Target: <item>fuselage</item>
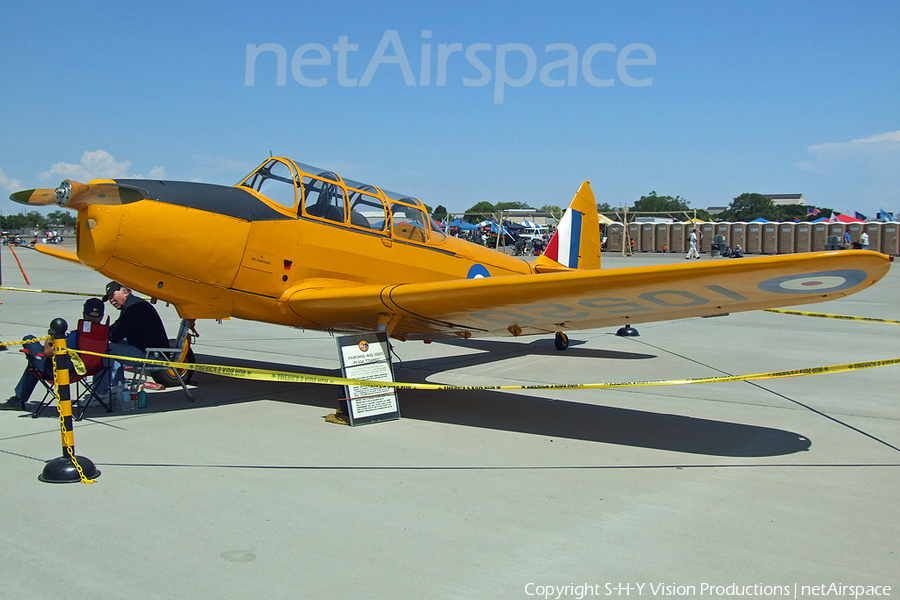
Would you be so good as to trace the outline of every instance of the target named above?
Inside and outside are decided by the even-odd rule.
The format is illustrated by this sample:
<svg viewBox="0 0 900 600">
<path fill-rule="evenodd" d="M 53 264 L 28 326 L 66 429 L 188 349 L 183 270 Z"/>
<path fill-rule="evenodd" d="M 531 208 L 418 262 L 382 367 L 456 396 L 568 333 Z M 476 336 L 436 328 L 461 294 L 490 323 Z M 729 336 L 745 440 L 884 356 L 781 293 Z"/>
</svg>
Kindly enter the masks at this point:
<svg viewBox="0 0 900 600">
<path fill-rule="evenodd" d="M 173 304 L 184 319 L 241 317 L 307 328 L 322 327 L 286 304 L 291 295 L 308 289 L 436 281 L 531 273 L 528 262 L 444 234 L 431 220 L 420 200 L 343 179 L 335 174 L 280 158 L 271 158 L 236 186 L 145 180 L 106 180 L 109 184 L 140 191 L 140 198 L 111 204 L 89 204 L 78 209 L 77 256 L 82 263 L 141 292 Z"/>
</svg>

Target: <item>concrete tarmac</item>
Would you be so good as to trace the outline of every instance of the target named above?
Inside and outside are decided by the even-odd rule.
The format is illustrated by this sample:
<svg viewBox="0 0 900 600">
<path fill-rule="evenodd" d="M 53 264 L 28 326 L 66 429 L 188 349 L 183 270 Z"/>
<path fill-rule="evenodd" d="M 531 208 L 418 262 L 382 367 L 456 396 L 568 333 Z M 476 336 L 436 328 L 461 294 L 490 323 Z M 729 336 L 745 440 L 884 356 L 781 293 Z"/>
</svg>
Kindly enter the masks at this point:
<svg viewBox="0 0 900 600">
<path fill-rule="evenodd" d="M 889 595 L 900 595 L 900 407 L 897 366 L 843 373 L 754 382 L 608 390 L 518 392 L 400 391 L 401 420 L 352 428 L 325 422 L 343 393 L 341 387 L 246 381 L 198 374 L 192 405 L 179 388 L 150 393 L 148 410 L 109 414 L 96 407 L 74 429 L 76 450 L 103 471 L 96 483 L 56 485 L 37 481 L 46 461 L 62 454 L 55 409 L 34 420 L 26 413 L 0 411 L 0 468 L 4 511 L 0 515 L 0 598 L 170 599 L 431 598 L 561 598 L 683 595 L 689 597 L 813 597 L 814 586 L 890 586 Z M 754 373 L 899 357 L 898 326 L 753 312 L 725 317 L 639 325 L 640 337 L 624 338 L 607 329 L 572 333 L 569 351 L 557 353 L 552 338 L 506 338 L 447 343 L 394 342 L 397 380 L 454 384 L 527 384 L 654 380 Z M 326 334 L 235 320 L 198 323 L 197 361 L 338 376 L 336 341 Z M 0 339 L 9 342 L 44 333 L 55 316 L 76 322 L 84 297 L 0 291 Z M 32 288 L 102 293 L 106 278 L 82 267 L 19 248 Z M 819 312 L 900 320 L 900 270 L 895 269 L 877 285 L 852 297 L 807 307 Z M 13 346 L 0 355 L 0 387 L 10 396 L 25 364 Z M 604 268 L 681 262 L 683 255 L 650 254 L 627 258 L 604 254 Z M 8 248 L 2 248 L 2 285 L 26 287 Z M 171 336 L 178 330 L 175 309 L 158 304 Z"/>
</svg>

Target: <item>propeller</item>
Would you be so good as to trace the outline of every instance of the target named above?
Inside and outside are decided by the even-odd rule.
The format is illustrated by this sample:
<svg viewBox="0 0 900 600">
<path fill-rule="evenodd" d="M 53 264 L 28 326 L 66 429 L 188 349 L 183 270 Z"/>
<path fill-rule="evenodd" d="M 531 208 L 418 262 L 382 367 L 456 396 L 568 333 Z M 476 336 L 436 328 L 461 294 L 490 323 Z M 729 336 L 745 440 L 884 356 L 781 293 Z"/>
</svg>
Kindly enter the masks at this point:
<svg viewBox="0 0 900 600">
<path fill-rule="evenodd" d="M 32 189 L 16 192 L 10 195 L 10 199 L 18 203 L 30 205 L 45 205 L 56 204 L 56 197 L 54 189 Z"/>
<path fill-rule="evenodd" d="M 65 179 L 56 189 L 36 189 L 19 191 L 10 195 L 10 199 L 21 204 L 34 205 L 47 205 L 56 204 L 61 207 L 77 210 L 89 205 L 96 204 L 114 205 L 137 201 L 147 197 L 146 191 L 134 186 L 118 184 L 111 180 L 84 184 Z"/>
</svg>

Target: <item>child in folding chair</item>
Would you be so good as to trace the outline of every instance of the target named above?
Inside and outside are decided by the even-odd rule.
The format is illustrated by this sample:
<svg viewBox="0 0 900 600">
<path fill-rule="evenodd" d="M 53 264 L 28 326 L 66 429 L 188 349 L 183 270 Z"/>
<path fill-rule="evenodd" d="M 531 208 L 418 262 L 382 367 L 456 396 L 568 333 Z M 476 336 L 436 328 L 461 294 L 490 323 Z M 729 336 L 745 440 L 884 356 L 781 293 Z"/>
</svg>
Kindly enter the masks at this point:
<svg viewBox="0 0 900 600">
<path fill-rule="evenodd" d="M 6 401 L 0 404 L 0 410 L 28 410 L 26 405 L 39 381 L 27 366 L 15 389 L 15 394 Z M 38 342 L 29 342 L 23 346 L 29 353 L 28 360 L 48 379 L 53 379 L 53 342 L 50 338 L 42 344 Z M 83 305 L 83 316 L 84 320 L 99 324 L 104 316 L 104 304 L 99 298 L 90 298 Z M 77 349 L 76 336 L 77 331 L 70 331 L 66 337 L 67 347 Z M 24 336 L 24 339 L 35 339 L 35 336 Z"/>
</svg>

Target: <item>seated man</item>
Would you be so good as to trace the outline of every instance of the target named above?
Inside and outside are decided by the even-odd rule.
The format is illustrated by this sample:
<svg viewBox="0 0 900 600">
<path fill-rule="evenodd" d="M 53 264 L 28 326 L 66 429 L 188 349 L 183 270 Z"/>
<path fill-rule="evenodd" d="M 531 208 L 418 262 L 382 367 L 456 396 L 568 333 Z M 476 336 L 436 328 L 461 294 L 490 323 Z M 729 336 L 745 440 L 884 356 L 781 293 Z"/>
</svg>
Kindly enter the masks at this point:
<svg viewBox="0 0 900 600">
<path fill-rule="evenodd" d="M 28 410 L 25 406 L 38 382 L 34 374 L 27 367 L 15 389 L 15 395 L 9 398 L 6 402 L 0 403 L 0 410 Z M 31 358 L 34 362 L 35 367 L 48 379 L 53 379 L 53 364 L 54 344 L 52 339 L 48 339 L 42 344 L 38 342 L 30 342 L 23 346 L 34 355 L 44 355 Z M 83 320 L 95 323 L 100 323 L 104 315 L 104 304 L 99 298 L 90 298 L 83 305 Z M 66 337 L 67 347 L 77 349 L 77 332 L 73 330 L 68 333 Z M 30 334 L 23 339 L 35 339 Z M 108 387 L 108 377 L 104 382 Z"/>
<path fill-rule="evenodd" d="M 109 354 L 116 356 L 127 356 L 143 358 L 147 348 L 169 348 L 169 341 L 162 321 L 153 305 L 133 294 L 130 289 L 115 281 L 111 281 L 107 285 L 103 300 L 108 301 L 121 312 L 118 318 L 111 326 L 109 332 Z M 117 369 L 113 376 L 113 383 L 124 381 L 123 369 Z"/>
</svg>

